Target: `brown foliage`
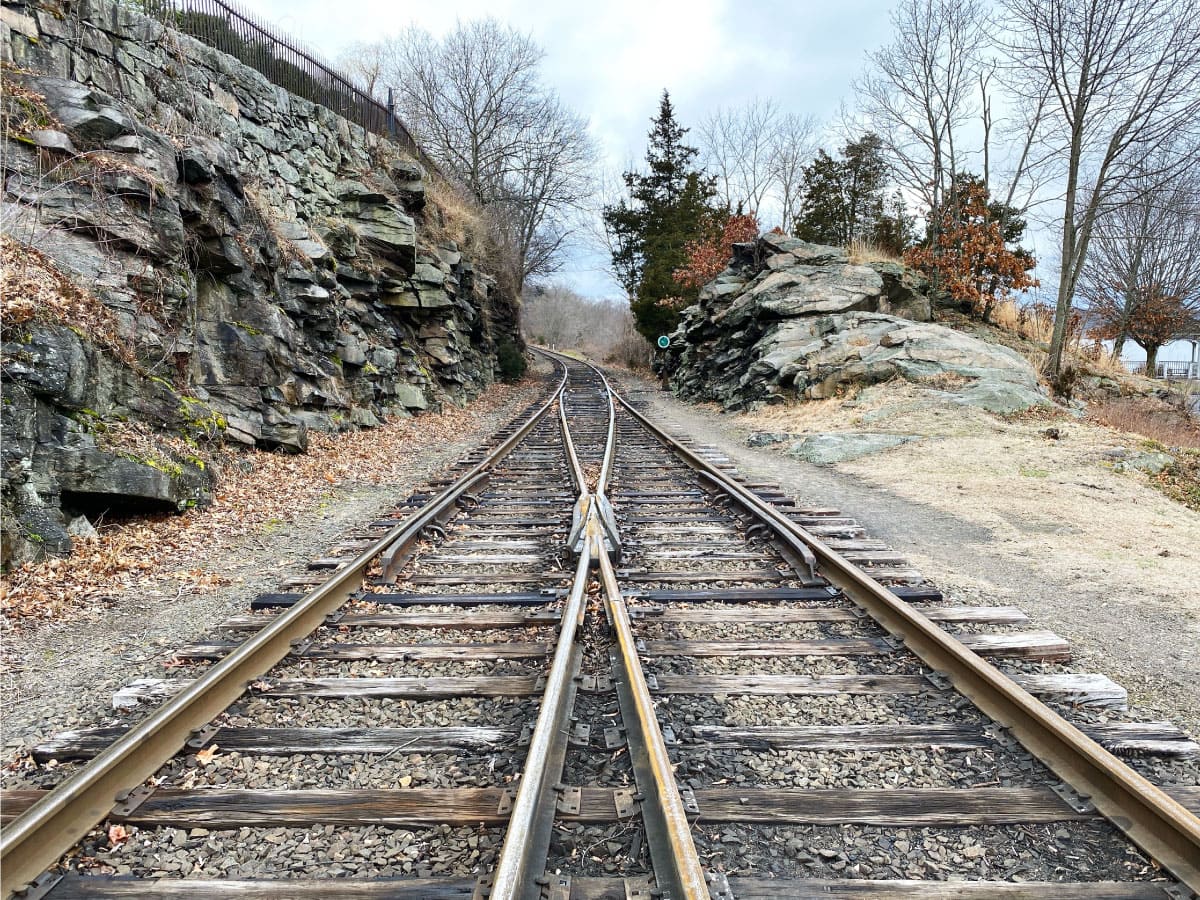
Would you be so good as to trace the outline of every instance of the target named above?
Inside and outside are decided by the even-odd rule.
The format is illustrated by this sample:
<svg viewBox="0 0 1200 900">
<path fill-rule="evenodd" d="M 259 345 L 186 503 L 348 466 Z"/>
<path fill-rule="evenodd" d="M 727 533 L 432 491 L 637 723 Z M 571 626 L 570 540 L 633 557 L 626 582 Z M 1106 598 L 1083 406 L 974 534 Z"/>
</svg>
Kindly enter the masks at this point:
<svg viewBox="0 0 1200 900">
<path fill-rule="evenodd" d="M 757 218 L 753 215 L 735 214 L 726 217 L 710 234 L 688 243 L 685 247 L 687 262 L 673 273 L 674 280 L 681 286 L 687 288 L 698 288 L 709 282 L 725 269 L 733 255 L 733 244 L 753 241 L 759 236 L 760 228 Z"/>
<path fill-rule="evenodd" d="M 1138 292 L 1142 295 L 1128 312 L 1124 285 L 1114 285 L 1114 290 L 1092 299 L 1091 311 L 1100 321 L 1092 330 L 1093 337 L 1103 340 L 1127 336 L 1144 348 L 1158 348 L 1172 340 L 1197 322 L 1198 314 L 1196 306 L 1179 296 L 1169 294 L 1153 285 Z"/>
<path fill-rule="evenodd" d="M 973 180 L 960 186 L 961 204 L 946 206 L 942 214 L 939 233 L 934 243 L 911 248 L 904 256 L 907 263 L 926 272 L 934 282 L 956 300 L 969 305 L 987 321 L 995 304 L 1013 292 L 1036 286 L 1039 282 L 1029 274 L 1035 264 L 1034 258 L 1024 252 L 1008 248 L 1002 225 L 989 208 L 989 196 L 985 185 Z"/>
</svg>

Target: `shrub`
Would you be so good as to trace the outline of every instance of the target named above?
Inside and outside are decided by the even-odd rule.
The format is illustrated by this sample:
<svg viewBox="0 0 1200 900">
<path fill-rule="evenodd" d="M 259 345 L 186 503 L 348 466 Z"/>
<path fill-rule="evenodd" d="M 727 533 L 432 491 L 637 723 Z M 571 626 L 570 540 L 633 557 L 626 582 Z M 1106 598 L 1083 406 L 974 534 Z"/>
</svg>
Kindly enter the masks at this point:
<svg viewBox="0 0 1200 900">
<path fill-rule="evenodd" d="M 497 344 L 497 362 L 502 380 L 512 383 L 520 380 L 525 374 L 527 367 L 527 362 L 524 355 L 514 342 L 508 339 L 503 339 Z"/>
</svg>

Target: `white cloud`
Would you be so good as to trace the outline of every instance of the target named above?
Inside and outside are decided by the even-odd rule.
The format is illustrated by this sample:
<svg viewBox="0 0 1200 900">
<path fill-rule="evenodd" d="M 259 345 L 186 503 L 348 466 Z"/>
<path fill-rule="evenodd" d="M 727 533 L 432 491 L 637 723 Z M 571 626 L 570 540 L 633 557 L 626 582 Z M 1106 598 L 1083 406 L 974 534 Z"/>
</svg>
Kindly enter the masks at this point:
<svg viewBox="0 0 1200 900">
<path fill-rule="evenodd" d="M 440 35 L 457 22 L 490 15 L 529 33 L 546 51 L 545 78 L 573 108 L 588 117 L 611 170 L 619 170 L 644 157 L 646 135 L 662 89 L 670 89 L 680 122 L 688 127 L 718 105 L 735 105 L 757 97 L 773 97 L 787 110 L 829 118 L 849 91 L 851 78 L 859 72 L 865 52 L 886 40 L 889 29 L 887 4 L 874 0 L 847 0 L 834 4 L 744 0 L 610 0 L 606 3 L 562 3 L 545 0 L 459 0 L 453 3 L 398 4 L 379 0 L 341 0 L 333 17 L 327 0 L 244 0 L 257 13 L 332 58 L 351 42 L 377 40 L 414 24 Z M 582 253 L 569 274 L 587 294 L 607 291 Z"/>
</svg>

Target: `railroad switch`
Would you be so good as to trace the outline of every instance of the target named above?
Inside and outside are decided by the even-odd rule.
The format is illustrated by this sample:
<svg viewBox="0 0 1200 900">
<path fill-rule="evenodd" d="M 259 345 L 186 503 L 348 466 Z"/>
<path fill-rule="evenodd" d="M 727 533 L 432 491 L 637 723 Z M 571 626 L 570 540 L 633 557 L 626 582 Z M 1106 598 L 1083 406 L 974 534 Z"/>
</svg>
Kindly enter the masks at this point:
<svg viewBox="0 0 1200 900">
<path fill-rule="evenodd" d="M 621 560 L 622 547 L 620 532 L 611 503 L 604 494 L 583 493 L 578 499 L 572 512 L 572 524 L 567 544 L 573 556 L 578 557 L 583 551 L 585 543 L 588 539 L 588 526 L 593 516 L 596 517 L 607 554 L 614 565 Z M 593 560 L 593 565 L 598 565 L 598 561 Z"/>
</svg>

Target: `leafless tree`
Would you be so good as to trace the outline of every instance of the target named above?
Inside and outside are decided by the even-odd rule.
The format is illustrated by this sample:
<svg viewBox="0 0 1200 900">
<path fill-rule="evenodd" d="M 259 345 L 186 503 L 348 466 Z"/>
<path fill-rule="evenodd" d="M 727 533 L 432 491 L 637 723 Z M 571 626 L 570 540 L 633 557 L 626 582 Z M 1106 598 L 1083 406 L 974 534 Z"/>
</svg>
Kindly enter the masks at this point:
<svg viewBox="0 0 1200 900">
<path fill-rule="evenodd" d="M 757 99 L 741 107 L 720 107 L 701 121 L 697 128 L 697 134 L 704 156 L 705 167 L 708 173 L 716 177 L 719 197 L 731 211 L 741 206 L 744 212 L 755 213 L 760 209 L 771 185 L 771 159 L 776 131 L 780 118 L 778 103 L 772 99 Z"/>
<path fill-rule="evenodd" d="M 980 112 L 980 99 L 977 93 L 983 51 L 988 41 L 984 28 L 985 10 L 981 0 L 903 0 L 892 14 L 893 42 L 870 54 L 867 71 L 854 83 L 862 111 L 871 129 L 883 139 L 885 155 L 893 167 L 893 176 L 909 194 L 921 198 L 930 222 L 938 221 L 944 199 L 950 197 L 954 177 L 966 168 L 969 152 L 961 134 Z M 990 107 L 984 104 L 985 113 L 990 116 Z"/>
<path fill-rule="evenodd" d="M 1176 336 L 1174 329 L 1187 324 L 1188 314 L 1200 316 L 1200 176 L 1190 171 L 1165 183 L 1155 174 L 1170 163 L 1152 159 L 1144 175 L 1131 178 L 1126 200 L 1115 210 L 1096 219 L 1091 244 L 1080 275 L 1078 293 L 1098 317 L 1103 335 L 1114 340 L 1113 357 L 1120 358 L 1125 340 L 1131 337 L 1152 354 L 1146 338 L 1168 340 Z M 1153 358 L 1147 368 L 1153 373 Z"/>
<path fill-rule="evenodd" d="M 815 154 L 817 128 L 815 119 L 810 115 L 785 114 L 780 120 L 772 138 L 770 167 L 774 197 L 779 207 L 779 226 L 786 230 L 790 229 L 800 206 L 803 189 L 803 169 Z"/>
<path fill-rule="evenodd" d="M 344 73 L 363 90 L 382 102 L 386 100 L 387 91 L 384 74 L 388 66 L 388 48 L 384 43 L 353 42 L 347 46 L 338 57 L 336 63 L 339 69 Z"/>
<path fill-rule="evenodd" d="M 554 271 L 573 216 L 592 189 L 591 178 L 597 152 L 584 120 L 570 111 L 540 80 L 539 67 L 544 54 L 531 38 L 491 18 L 459 24 L 440 40 L 414 26 L 382 45 L 383 77 L 396 88 L 400 115 L 423 149 L 462 183 L 488 213 L 499 245 L 510 254 L 508 266 L 517 291 L 529 277 Z"/>
<path fill-rule="evenodd" d="M 1061 265 L 1056 294 L 1055 323 L 1046 372 L 1054 379 L 1060 374 L 1072 303 L 1098 221 L 1137 193 L 1133 185 L 1148 179 L 1163 182 L 1197 161 L 1186 154 L 1164 156 L 1163 149 L 1182 136 L 1194 135 L 1200 123 L 1200 4 L 1191 0 L 1002 0 L 1003 17 L 1009 32 L 1003 46 L 1027 101 L 1048 95 L 1038 137 L 1053 153 L 1065 181 L 1061 226 Z"/>
<path fill-rule="evenodd" d="M 645 367 L 652 352 L 649 343 L 637 332 L 629 305 L 625 299 L 595 300 L 583 297 L 563 285 L 551 284 L 529 293 L 523 305 L 521 318 L 523 333 L 528 341 L 555 349 L 581 350 L 592 358 L 634 367 Z"/>
</svg>

